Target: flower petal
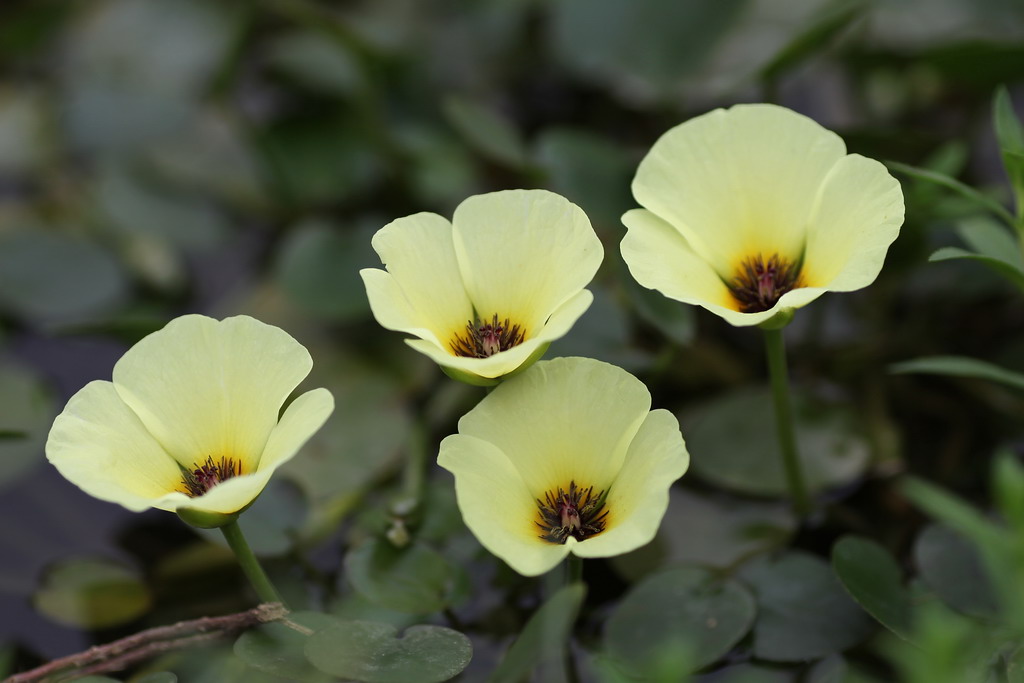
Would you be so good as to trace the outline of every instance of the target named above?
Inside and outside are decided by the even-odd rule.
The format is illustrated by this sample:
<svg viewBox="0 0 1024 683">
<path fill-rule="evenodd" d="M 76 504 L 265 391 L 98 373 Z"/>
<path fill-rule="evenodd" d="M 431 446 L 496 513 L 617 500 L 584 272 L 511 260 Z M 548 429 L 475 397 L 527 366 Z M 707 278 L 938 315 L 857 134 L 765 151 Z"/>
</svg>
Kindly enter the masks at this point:
<svg viewBox="0 0 1024 683">
<path fill-rule="evenodd" d="M 759 325 L 770 320 L 777 315 L 787 310 L 803 307 L 823 294 L 828 290 L 821 288 L 805 287 L 789 291 L 783 295 L 773 307 L 766 311 L 751 313 L 744 313 L 731 308 L 716 305 L 700 304 L 706 309 L 718 315 L 734 326 L 748 326 Z"/>
<path fill-rule="evenodd" d="M 904 219 L 904 203 L 900 183 L 877 161 L 854 154 L 846 157 L 836 164 L 821 186 L 815 212 L 812 216 L 803 275 L 805 282 L 832 291 L 852 291 L 866 286 L 874 281 L 882 267 L 888 247 L 896 239 Z"/>
<path fill-rule="evenodd" d="M 181 484 L 181 469 L 146 429 L 138 417 L 119 396 L 111 382 L 93 381 L 76 393 L 53 423 L 46 445 L 46 456 L 63 476 L 87 493 L 99 499 L 117 503 L 135 512 L 154 506 L 154 501 L 174 490 Z"/>
<path fill-rule="evenodd" d="M 630 445 L 620 472 L 609 492 L 606 504 L 609 513 L 608 526 L 605 531 L 574 546 L 571 552 L 582 557 L 599 557 L 616 555 L 628 552 L 646 544 L 654 538 L 667 509 L 671 484 L 685 473 L 689 463 L 689 455 L 679 430 L 678 421 L 668 410 L 656 410 L 649 413 Z"/>
<path fill-rule="evenodd" d="M 428 356 L 440 365 L 487 378 L 503 377 L 517 370 L 542 346 L 565 335 L 576 321 L 589 307 L 593 300 L 593 294 L 588 290 L 582 290 L 561 305 L 538 331 L 536 335 L 515 347 L 486 358 L 474 358 L 453 356 L 429 341 L 416 339 L 406 340 L 410 346 Z"/>
<path fill-rule="evenodd" d="M 374 268 L 361 271 L 372 310 L 379 323 L 385 328 L 405 332 L 433 341 L 446 350 L 454 332 L 463 331 L 468 321 L 473 318 L 473 309 L 463 283 L 453 244 L 452 225 L 444 217 L 429 213 L 419 213 L 390 222 L 373 236 L 372 244 L 387 269 L 387 273 Z"/>
<path fill-rule="evenodd" d="M 644 384 L 622 369 L 609 364 L 586 358 L 560 358 L 536 364 L 524 373 L 504 382 L 459 421 L 459 432 L 490 442 L 509 457 L 533 498 L 542 498 L 546 492 L 574 481 L 580 486 L 594 486 L 596 491 L 609 487 L 618 473 L 630 442 L 649 411 L 651 396 Z"/>
<path fill-rule="evenodd" d="M 725 280 L 732 277 L 737 266 L 749 256 L 777 254 L 793 262 L 803 252 L 806 226 L 820 180 L 845 153 L 845 146 L 840 137 L 806 117 L 776 105 L 754 104 L 716 110 L 690 120 L 664 133 L 640 164 L 633 185 L 633 194 L 639 203 L 676 227 L 684 236 L 692 249 L 707 261 Z"/>
<path fill-rule="evenodd" d="M 170 494 L 155 502 L 152 506 L 173 512 L 182 507 L 203 511 L 230 514 L 240 511 L 253 502 L 265 487 L 273 473 L 273 468 L 231 478 L 214 486 L 201 496 L 192 498 L 180 493 Z"/>
<path fill-rule="evenodd" d="M 455 476 L 456 496 L 464 521 L 483 546 L 522 575 L 531 576 L 542 574 L 556 566 L 570 552 L 567 546 L 548 543 L 539 538 L 537 504 L 515 468 L 504 453 L 492 444 L 474 437 L 459 434 L 449 436 L 442 441 L 437 463 Z"/>
<path fill-rule="evenodd" d="M 121 357 L 112 373 L 117 392 L 166 451 L 185 468 L 209 458 L 229 457 L 241 462 L 244 474 L 255 470 L 284 400 L 308 373 L 313 363 L 306 349 L 284 331 L 243 315 L 221 321 L 198 315 L 185 315 L 170 322 L 165 328 L 144 338 Z"/>
<path fill-rule="evenodd" d="M 298 397 L 287 407 L 278 424 L 271 433 L 259 464 L 259 471 L 273 470 L 292 459 L 302 447 L 324 424 L 333 412 L 335 405 L 333 395 L 326 388 L 319 388 L 304 393 Z"/>
<path fill-rule="evenodd" d="M 701 305 L 715 305 L 727 308 L 735 306 L 735 300 L 720 276 L 706 261 L 693 251 L 682 235 L 671 225 L 645 209 L 634 209 L 623 215 L 622 221 L 628 230 L 620 245 L 622 256 L 635 280 L 644 287 L 657 290 L 668 297 L 685 303 Z"/>
<path fill-rule="evenodd" d="M 453 219 L 455 248 L 465 285 L 478 316 L 488 318 L 495 314 L 524 326 L 528 337 L 532 337 L 552 312 L 587 285 L 595 274 L 603 258 L 603 248 L 586 215 L 579 207 L 558 195 L 544 190 L 510 190 L 470 197 L 457 206 Z"/>
</svg>

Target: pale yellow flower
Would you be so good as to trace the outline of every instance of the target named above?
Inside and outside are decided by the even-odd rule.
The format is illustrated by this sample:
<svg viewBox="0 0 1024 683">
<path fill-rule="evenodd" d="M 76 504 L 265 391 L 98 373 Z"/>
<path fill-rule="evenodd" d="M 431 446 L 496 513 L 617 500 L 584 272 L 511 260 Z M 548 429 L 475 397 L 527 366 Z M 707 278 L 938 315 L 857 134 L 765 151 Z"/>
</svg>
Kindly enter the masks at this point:
<svg viewBox="0 0 1024 683">
<path fill-rule="evenodd" d="M 806 117 L 776 105 L 754 104 L 716 110 L 683 123 L 661 136 L 641 163 L 632 186 L 635 199 L 645 208 L 629 211 L 622 217 L 628 231 L 621 244 L 622 255 L 637 282 L 678 301 L 702 306 L 738 326 L 763 324 L 775 318 L 782 321 L 827 291 L 851 291 L 867 286 L 877 277 L 890 244 L 896 239 L 905 215 L 900 185 L 878 161 L 847 153 L 842 138 Z"/>
<path fill-rule="evenodd" d="M 388 270 L 368 269 L 361 270 L 372 312 L 383 327 L 415 336 L 406 343 L 438 363 L 449 375 L 474 384 L 494 384 L 502 377 L 523 369 L 542 355 L 552 341 L 565 335 L 593 301 L 592 293 L 585 289 L 603 260 L 603 248 L 583 210 L 560 196 L 543 190 L 511 190 L 469 197 L 456 208 L 452 222 L 436 214 L 421 213 L 395 220 L 376 233 L 371 243 Z"/>
<path fill-rule="evenodd" d="M 667 508 L 670 484 L 685 473 L 690 460 L 675 417 L 666 410 L 650 410 L 651 395 L 641 381 L 616 366 L 586 358 L 562 358 L 540 363 L 500 385 L 459 421 L 459 433 L 443 439 L 437 463 L 454 474 L 458 504 L 466 524 L 483 546 L 522 574 L 530 576 L 547 572 L 570 553 L 583 557 L 611 556 L 627 552 L 652 541 Z"/>
<path fill-rule="evenodd" d="M 152 507 L 176 512 L 196 526 L 218 526 L 230 521 L 259 495 L 276 469 L 292 458 L 333 412 L 334 399 L 326 389 L 315 389 L 298 396 L 279 417 L 282 404 L 313 367 L 307 350 L 283 330 L 242 315 L 220 321 L 200 315 L 185 315 L 139 341 L 114 366 L 112 382 L 95 380 L 75 394 L 53 424 L 46 446 L 46 456 L 66 478 L 92 496 L 138 511 Z"/>
</svg>

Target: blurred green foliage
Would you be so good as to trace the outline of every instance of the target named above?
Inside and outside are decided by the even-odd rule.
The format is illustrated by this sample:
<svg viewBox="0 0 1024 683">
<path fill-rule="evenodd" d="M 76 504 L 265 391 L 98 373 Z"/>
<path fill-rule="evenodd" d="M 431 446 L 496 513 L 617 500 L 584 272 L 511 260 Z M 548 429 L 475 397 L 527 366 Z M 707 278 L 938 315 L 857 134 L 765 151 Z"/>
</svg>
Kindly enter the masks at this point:
<svg viewBox="0 0 1024 683">
<path fill-rule="evenodd" d="M 576 675 L 586 680 L 680 680 L 749 681 L 1013 681 L 1021 678 L 1022 577 L 1020 444 L 1024 431 L 1021 222 L 1024 10 L 1017 0 L 732 0 L 708 3 L 661 0 L 223 0 L 11 0 L 0 5 L 0 439 L 0 646 L 0 675 L 74 650 L 48 639 L 57 619 L 83 646 L 170 621 L 244 609 L 253 600 L 223 547 L 197 539 L 170 515 L 122 515 L 115 534 L 87 520 L 95 509 L 67 483 L 52 496 L 41 444 L 61 403 L 88 380 L 109 378 L 111 360 L 90 344 L 122 349 L 180 313 L 249 314 L 285 328 L 310 349 L 316 364 L 308 385 L 330 387 L 339 405 L 331 420 L 240 521 L 300 621 L 314 613 L 316 644 L 277 624 L 250 632 L 236 643 L 168 654 L 141 667 L 133 680 L 244 681 L 354 677 L 364 680 L 474 680 Z M 368 242 L 374 231 L 395 218 L 423 210 L 447 215 L 468 194 L 514 187 L 547 187 L 586 210 L 606 247 L 593 307 L 548 355 L 580 354 L 618 363 L 649 384 L 656 404 L 679 414 L 693 459 L 654 543 L 629 555 L 587 564 L 588 593 L 550 596 L 488 555 L 462 525 L 446 474 L 406 464 L 432 461 L 438 444 L 483 392 L 454 382 L 373 323 L 357 271 L 379 263 Z M 634 285 L 616 252 L 635 165 L 662 131 L 694 115 L 739 101 L 773 101 L 806 113 L 843 136 L 851 151 L 886 160 L 904 183 L 908 218 L 877 283 L 859 293 L 828 296 L 802 312 L 789 330 L 791 371 L 801 397 L 801 440 L 820 514 L 799 527 L 783 502 L 758 338 Z M 71 549 L 46 539 L 47 524 L 103 536 Z M 5 608 L 34 594 L 37 613 L 7 620 Z M 579 671 L 549 666 L 567 647 Z M 384 651 L 388 665 L 371 675 L 369 661 Z M 559 619 L 530 620 L 553 604 Z"/>
</svg>

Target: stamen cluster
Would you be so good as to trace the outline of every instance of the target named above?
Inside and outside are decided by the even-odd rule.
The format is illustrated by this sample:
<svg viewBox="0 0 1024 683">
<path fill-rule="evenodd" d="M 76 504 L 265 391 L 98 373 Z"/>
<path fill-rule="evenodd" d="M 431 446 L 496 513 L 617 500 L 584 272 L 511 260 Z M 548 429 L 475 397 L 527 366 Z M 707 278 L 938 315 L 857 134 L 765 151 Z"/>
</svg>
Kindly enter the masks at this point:
<svg viewBox="0 0 1024 683">
<path fill-rule="evenodd" d="M 739 272 L 728 286 L 739 306 L 741 312 L 750 313 L 765 311 L 771 309 L 783 295 L 799 286 L 800 270 L 799 263 L 793 264 L 775 254 L 766 261 L 760 254 L 746 260 L 740 267 Z"/>
<path fill-rule="evenodd" d="M 185 493 L 191 497 L 198 497 L 204 494 L 214 486 L 226 480 L 241 474 L 241 463 L 236 463 L 233 459 L 222 457 L 219 462 L 215 462 L 210 455 L 202 466 L 195 462 L 195 468 L 191 470 L 184 470 L 182 476 L 182 483 L 185 489 Z"/>
<path fill-rule="evenodd" d="M 456 333 L 450 344 L 453 353 L 458 356 L 477 358 L 485 358 L 518 345 L 524 341 L 525 333 L 518 324 L 512 325 L 508 317 L 501 323 L 496 313 L 490 322 L 467 321 L 465 337 Z"/>
<path fill-rule="evenodd" d="M 605 490 L 593 496 L 593 487 L 579 488 L 571 480 L 568 492 L 559 487 L 557 493 L 547 492 L 544 501 L 537 499 L 540 517 L 536 524 L 546 532 L 538 537 L 554 544 L 565 544 L 570 535 L 580 542 L 604 530 L 608 513 L 605 509 Z"/>
</svg>

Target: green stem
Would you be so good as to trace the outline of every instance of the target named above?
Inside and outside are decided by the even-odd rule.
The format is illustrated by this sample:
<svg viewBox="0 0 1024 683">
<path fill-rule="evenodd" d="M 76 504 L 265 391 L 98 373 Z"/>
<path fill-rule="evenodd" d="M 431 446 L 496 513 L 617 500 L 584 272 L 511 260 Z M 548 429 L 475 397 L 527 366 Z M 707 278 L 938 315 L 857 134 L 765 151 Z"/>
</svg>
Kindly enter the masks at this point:
<svg viewBox="0 0 1024 683">
<path fill-rule="evenodd" d="M 766 352 L 774 402 L 778 440 L 788 487 L 796 513 L 801 518 L 805 518 L 810 510 L 810 504 L 801 468 L 796 441 L 789 389 L 783 329 L 765 330 Z"/>
<path fill-rule="evenodd" d="M 583 562 L 583 558 L 571 553 L 566 557 L 565 572 L 565 585 L 567 586 L 584 581 L 582 576 Z"/>
<path fill-rule="evenodd" d="M 261 601 L 267 603 L 283 603 L 283 601 L 263 570 L 248 544 L 236 519 L 220 528 L 229 546 L 234 553 L 241 567 L 253 586 Z"/>
</svg>

